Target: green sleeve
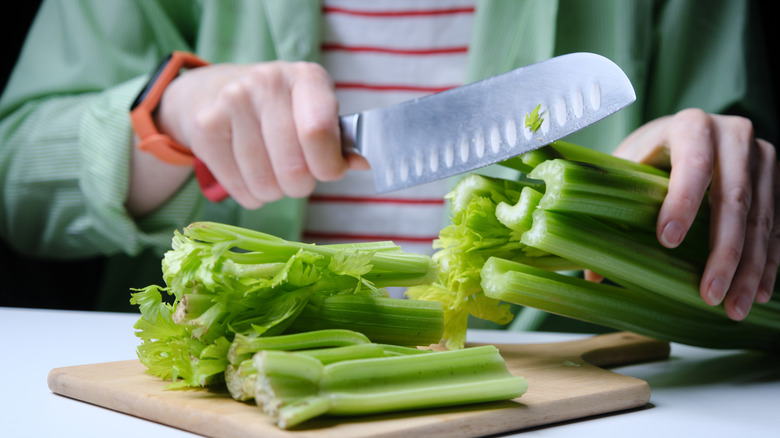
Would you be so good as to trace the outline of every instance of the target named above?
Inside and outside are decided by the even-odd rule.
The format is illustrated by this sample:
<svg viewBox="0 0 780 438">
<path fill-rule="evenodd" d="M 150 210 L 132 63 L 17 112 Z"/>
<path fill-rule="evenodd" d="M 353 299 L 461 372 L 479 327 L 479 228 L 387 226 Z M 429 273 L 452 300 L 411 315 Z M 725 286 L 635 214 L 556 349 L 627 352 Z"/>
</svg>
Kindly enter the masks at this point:
<svg viewBox="0 0 780 438">
<path fill-rule="evenodd" d="M 777 137 L 776 116 L 771 98 L 768 66 L 753 2 L 738 0 L 689 1 L 623 0 L 550 0 L 543 2 L 531 0 L 479 0 L 469 54 L 468 81 L 474 81 L 561 54 L 584 51 L 598 53 L 617 63 L 628 75 L 637 93 L 636 102 L 608 118 L 569 137 L 570 141 L 610 153 L 624 138 L 643 123 L 691 107 L 696 107 L 712 113 L 744 115 L 753 120 L 758 135 L 772 140 Z"/>
<path fill-rule="evenodd" d="M 185 222 L 199 204 L 197 185 L 189 183 L 164 208 L 136 223 L 123 208 L 128 186 L 132 134 L 128 117 L 129 106 L 162 55 L 174 49 L 191 49 L 182 30 L 193 27 L 183 3 L 176 9 L 174 2 L 104 2 L 99 0 L 79 2 L 62 0 L 43 2 L 0 102 L 0 177 L 2 182 L 0 232 L 13 248 L 25 254 L 57 258 L 75 258 L 119 253 L 136 254 L 150 246 L 169 245 L 172 228 Z M 180 11 L 178 16 L 171 15 L 172 10 Z"/>
</svg>

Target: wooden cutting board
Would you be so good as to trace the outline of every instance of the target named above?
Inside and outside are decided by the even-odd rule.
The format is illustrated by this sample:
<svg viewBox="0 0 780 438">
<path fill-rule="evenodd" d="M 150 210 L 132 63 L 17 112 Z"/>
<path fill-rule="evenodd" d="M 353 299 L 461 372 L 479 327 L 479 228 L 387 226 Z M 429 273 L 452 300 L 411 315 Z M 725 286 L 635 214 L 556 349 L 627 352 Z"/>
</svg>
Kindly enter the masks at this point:
<svg viewBox="0 0 780 438">
<path fill-rule="evenodd" d="M 474 437 L 508 432 L 541 425 L 644 406 L 650 399 L 650 387 L 645 381 L 600 368 L 665 359 L 669 356 L 669 344 L 632 334 L 620 332 L 565 342 L 541 344 L 498 345 L 512 373 L 526 378 L 529 385 L 527 393 L 516 400 L 442 409 L 433 409 L 363 417 L 316 418 L 295 430 L 279 430 L 254 404 L 235 401 L 226 392 L 202 389 L 182 390 L 164 390 L 165 382 L 145 373 L 145 368 L 136 360 L 57 368 L 49 371 L 48 386 L 55 393 L 142 418 L 207 436 L 220 437 L 307 437 L 327 438 L 372 437 Z"/>
</svg>

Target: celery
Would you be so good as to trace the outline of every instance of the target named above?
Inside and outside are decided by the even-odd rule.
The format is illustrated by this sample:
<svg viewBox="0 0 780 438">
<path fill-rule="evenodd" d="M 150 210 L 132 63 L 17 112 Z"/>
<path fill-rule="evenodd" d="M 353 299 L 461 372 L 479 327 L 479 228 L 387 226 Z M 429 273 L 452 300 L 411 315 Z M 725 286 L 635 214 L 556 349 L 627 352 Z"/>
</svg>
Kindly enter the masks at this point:
<svg viewBox="0 0 780 438">
<path fill-rule="evenodd" d="M 506 161 L 502 165 L 527 173 L 518 181 L 477 181 L 469 175 L 470 184 L 456 186 L 449 198 L 454 200 L 451 211 L 453 224 L 440 232 L 440 252 L 434 255 L 441 271 L 435 284 L 411 287 L 409 297 L 440 301 L 445 309 L 444 332 L 448 348 L 462 347 L 468 315 L 495 320 L 502 303 L 510 302 L 620 329 L 632 330 L 665 339 L 712 347 L 733 348 L 748 336 L 756 339 L 742 344 L 751 348 L 777 348 L 780 329 L 780 306 L 776 298 L 766 304 L 754 304 L 748 317 L 739 323 L 728 320 L 722 306 L 708 306 L 698 294 L 701 275 L 709 253 L 709 205 L 705 200 L 683 243 L 673 250 L 661 246 L 655 234 L 658 212 L 668 190 L 669 172 L 560 141 Z M 589 268 L 620 287 L 572 285 L 557 276 L 552 279 L 538 273 L 532 276 L 524 271 L 530 267 L 551 271 Z M 498 276 L 492 270 L 498 259 L 505 260 L 504 268 L 526 265 L 517 273 Z M 512 289 L 502 293 L 496 283 Z M 546 293 L 533 292 L 544 285 Z M 671 323 L 680 329 L 679 333 L 669 328 Z M 524 290 L 520 283 L 521 277 L 527 284 Z"/>
<path fill-rule="evenodd" d="M 329 329 L 344 329 L 360 332 L 373 342 L 405 346 L 425 346 L 437 343 L 442 339 L 443 325 L 443 310 L 440 303 L 415 300 L 407 300 L 359 295 L 334 295 L 323 297 L 319 296 L 311 299 L 288 329 L 290 333 Z"/>
<path fill-rule="evenodd" d="M 320 328 L 364 328 L 371 340 L 408 346 L 427 345 L 438 342 L 442 335 L 442 307 L 436 303 L 389 299 L 384 288 L 391 286 L 410 286 L 432 281 L 437 272 L 435 263 L 429 257 L 405 253 L 390 242 L 321 246 L 288 241 L 259 232 L 218 223 L 198 222 L 174 233 L 172 249 L 165 254 L 162 265 L 166 287 L 150 286 L 133 294 L 131 302 L 140 306 L 141 316 L 135 327 L 142 343 L 138 348 L 138 357 L 151 374 L 173 381 L 171 387 L 207 385 L 221 381 L 228 363 L 228 348 L 237 334 L 248 337 L 272 336 L 291 332 L 291 326 L 301 317 L 294 331 L 300 331 L 305 319 L 311 317 L 311 303 L 341 303 L 324 313 Z M 163 292 L 173 296 L 173 304 L 162 302 Z"/>
<path fill-rule="evenodd" d="M 432 256 L 439 266 L 439 278 L 431 284 L 424 284 L 407 288 L 407 297 L 417 300 L 440 301 L 444 308 L 444 337 L 448 349 L 459 349 L 464 345 L 468 315 L 502 324 L 510 322 L 513 316 L 508 305 L 485 296 L 481 290 L 479 272 L 485 261 L 492 256 L 498 256 L 549 269 L 570 269 L 578 267 L 567 260 L 527 246 L 520 241 L 520 233 L 501 224 L 496 212 L 499 207 L 515 205 L 524 193 L 544 191 L 544 184 L 537 180 L 512 181 L 473 174 L 461 180 L 447 197 L 450 202 L 452 224 L 441 231 L 435 246 L 439 250 Z"/>
<path fill-rule="evenodd" d="M 231 364 L 238 364 L 249 358 L 258 351 L 263 350 L 300 350 L 317 348 L 346 346 L 371 343 L 369 339 L 361 333 L 349 330 L 332 329 L 330 330 L 322 330 L 315 334 L 310 332 L 266 337 L 251 337 L 238 333 L 231 344 L 227 357 Z"/>
<path fill-rule="evenodd" d="M 351 416 L 512 399 L 520 396 L 527 390 L 527 382 L 521 377 L 512 376 L 496 347 L 482 346 L 462 350 L 431 352 L 426 354 L 341 361 L 325 365 L 310 357 L 296 352 L 262 351 L 254 355 L 254 368 L 257 374 L 255 400 L 265 413 L 274 418 L 280 428 L 288 429 L 320 415 Z"/>
<path fill-rule="evenodd" d="M 714 315 L 698 306 L 687 305 L 652 294 L 611 285 L 591 282 L 578 278 L 547 271 L 498 258 L 491 258 L 485 264 L 482 271 L 482 283 L 485 294 L 490 297 L 551 312 L 618 329 L 635 332 L 647 336 L 702 347 L 771 349 L 780 346 L 780 329 L 769 330 L 748 324 L 744 324 Z"/>
</svg>

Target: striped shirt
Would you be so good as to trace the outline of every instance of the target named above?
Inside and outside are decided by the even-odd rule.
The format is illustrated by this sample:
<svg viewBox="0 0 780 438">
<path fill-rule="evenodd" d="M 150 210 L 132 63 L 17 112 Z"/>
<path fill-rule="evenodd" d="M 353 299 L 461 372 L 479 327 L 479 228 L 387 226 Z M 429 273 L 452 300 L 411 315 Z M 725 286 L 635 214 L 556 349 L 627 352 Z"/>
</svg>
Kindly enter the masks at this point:
<svg viewBox="0 0 780 438">
<path fill-rule="evenodd" d="M 323 8 L 323 64 L 333 78 L 342 115 L 389 105 L 449 89 L 463 84 L 475 0 L 384 0 L 368 2 L 357 0 L 325 0 Z M 380 195 L 374 193 L 371 171 L 350 171 L 342 181 L 319 184 L 309 201 L 303 236 L 306 240 L 321 243 L 355 242 L 374 240 L 393 240 L 407 252 L 432 253 L 432 243 L 445 223 L 447 211 L 443 197 L 448 188 L 446 179 L 424 185 Z"/>
</svg>

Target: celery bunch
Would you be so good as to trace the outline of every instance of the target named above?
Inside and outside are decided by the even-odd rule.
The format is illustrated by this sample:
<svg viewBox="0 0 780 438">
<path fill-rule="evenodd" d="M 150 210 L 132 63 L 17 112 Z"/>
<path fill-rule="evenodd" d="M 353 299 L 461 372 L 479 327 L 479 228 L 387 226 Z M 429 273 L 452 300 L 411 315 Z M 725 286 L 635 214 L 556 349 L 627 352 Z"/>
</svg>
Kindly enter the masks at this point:
<svg viewBox="0 0 780 438">
<path fill-rule="evenodd" d="M 622 330 L 629 330 L 661 339 L 714 348 L 736 348 L 775 349 L 780 347 L 780 305 L 777 293 L 768 304 L 755 304 L 748 317 L 739 323 L 729 320 L 721 306 L 708 306 L 699 296 L 698 283 L 709 252 L 709 207 L 705 202 L 682 246 L 669 250 L 658 243 L 654 230 L 658 212 L 668 189 L 669 174 L 664 171 L 564 142 L 558 142 L 501 163 L 524 173 L 522 181 L 509 181 L 472 174 L 457 185 L 451 194 L 453 224 L 441 231 L 438 243 L 441 251 L 434 255 L 441 268 L 435 284 L 415 286 L 408 294 L 416 299 L 442 301 L 445 313 L 445 336 L 449 348 L 462 347 L 468 314 L 502 323 L 509 319 L 500 303 L 510 302 Z M 617 286 L 592 284 L 556 272 L 568 269 L 591 269 Z"/>
<path fill-rule="evenodd" d="M 171 249 L 162 261 L 163 277 L 167 287 L 150 286 L 133 294 L 130 302 L 139 306 L 142 316 L 135 325 L 137 336 L 143 341 L 137 350 L 139 359 L 154 376 L 173 381 L 170 387 L 201 386 L 223 381 L 230 346 L 236 336 L 252 338 L 321 329 L 356 329 L 373 342 L 412 346 L 437 344 L 442 336 L 443 319 L 441 305 L 433 302 L 391 299 L 383 288 L 390 286 L 407 286 L 431 282 L 437 273 L 435 263 L 428 257 L 403 252 L 391 242 L 320 246 L 288 241 L 262 233 L 224 224 L 200 222 L 175 232 Z M 163 292 L 173 296 L 172 304 L 163 300 Z"/>
</svg>

